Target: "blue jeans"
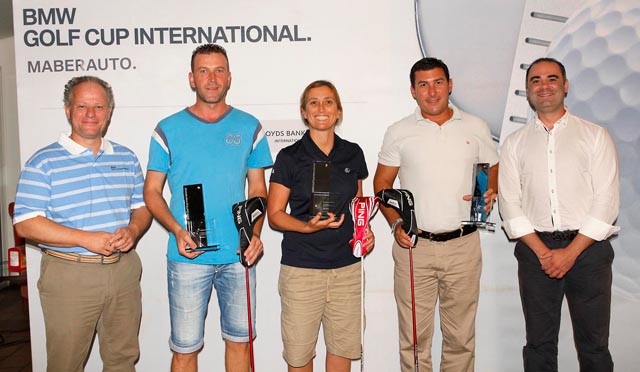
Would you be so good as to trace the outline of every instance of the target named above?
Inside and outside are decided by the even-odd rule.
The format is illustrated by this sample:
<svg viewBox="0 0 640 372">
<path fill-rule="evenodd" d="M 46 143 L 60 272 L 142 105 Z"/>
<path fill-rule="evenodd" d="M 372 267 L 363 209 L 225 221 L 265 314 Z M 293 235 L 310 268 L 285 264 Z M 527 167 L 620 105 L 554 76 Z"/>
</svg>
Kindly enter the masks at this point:
<svg viewBox="0 0 640 372">
<path fill-rule="evenodd" d="M 574 342 L 578 353 L 578 359 L 581 372 L 613 372 L 613 363 L 608 347 L 611 296 L 613 251 L 610 243 L 606 240 L 594 243 L 579 255 L 574 265 L 562 279 L 549 278 L 541 269 L 539 260 L 531 249 L 520 241 L 516 244 L 515 255 L 518 261 L 518 273 L 521 299 L 525 318 L 527 342 L 523 349 L 524 372 L 557 372 L 558 337 L 563 299 L 566 295 L 572 322 Z M 565 247 L 571 242 L 546 238 L 541 238 L 550 250 Z"/>
<path fill-rule="evenodd" d="M 167 272 L 171 325 L 171 336 L 169 343 L 172 351 L 185 354 L 198 351 L 204 345 L 204 324 L 207 313 L 212 287 L 216 290 L 220 312 L 220 326 L 223 339 L 234 342 L 249 342 L 245 267 L 239 263 L 212 265 L 195 264 L 167 261 Z M 255 305 L 256 301 L 255 290 L 255 266 L 249 269 L 251 300 L 252 330 L 254 339 L 256 337 L 255 324 Z"/>
</svg>

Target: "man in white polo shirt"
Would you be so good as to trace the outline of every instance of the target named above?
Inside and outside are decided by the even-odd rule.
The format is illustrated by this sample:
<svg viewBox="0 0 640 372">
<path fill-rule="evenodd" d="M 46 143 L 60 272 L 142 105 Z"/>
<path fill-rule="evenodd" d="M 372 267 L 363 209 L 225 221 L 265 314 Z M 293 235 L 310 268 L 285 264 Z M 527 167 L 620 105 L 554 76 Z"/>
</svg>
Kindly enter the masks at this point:
<svg viewBox="0 0 640 372">
<path fill-rule="evenodd" d="M 64 88 L 64 109 L 71 128 L 71 133 L 62 134 L 57 141 L 37 151 L 26 163 L 20 176 L 15 202 L 14 223 L 18 233 L 25 238 L 37 242 L 44 252 L 41 263 L 41 273 L 38 285 L 46 329 L 47 367 L 48 372 L 82 372 L 96 331 L 98 335 L 104 371 L 133 371 L 139 355 L 138 335 L 141 313 L 141 291 L 140 286 L 141 262 L 133 247 L 150 225 L 151 216 L 143 201 L 143 176 L 137 156 L 127 148 L 103 138 L 108 126 L 114 106 L 113 93 L 108 83 L 96 77 L 84 76 L 71 79 Z"/>
<path fill-rule="evenodd" d="M 497 188 L 497 169 L 498 155 L 487 124 L 481 119 L 462 111 L 448 102 L 453 86 L 446 63 L 434 58 L 424 58 L 414 64 L 410 72 L 411 94 L 419 106 L 414 113 L 389 127 L 385 135 L 374 180 L 375 191 L 393 187 L 396 176 L 400 179 L 401 187 L 413 192 L 419 236 L 414 252 L 415 300 L 417 324 L 417 342 L 420 371 L 431 371 L 431 346 L 434 323 L 435 304 L 438 300 L 443 338 L 441 372 L 468 372 L 474 370 L 475 350 L 475 318 L 479 294 L 479 282 L 482 264 L 479 234 L 474 226 L 462 226 L 461 222 L 469 219 L 471 206 L 469 194 L 472 187 L 472 171 L 476 163 L 487 163 L 491 165 L 488 187 L 485 197 L 487 212 L 492 206 Z M 394 233 L 393 255 L 395 266 L 394 289 L 397 305 L 400 333 L 400 355 L 402 372 L 413 371 L 412 301 L 408 249 L 412 244 L 408 236 L 402 231 L 398 213 L 388 208 L 381 208 Z"/>
</svg>

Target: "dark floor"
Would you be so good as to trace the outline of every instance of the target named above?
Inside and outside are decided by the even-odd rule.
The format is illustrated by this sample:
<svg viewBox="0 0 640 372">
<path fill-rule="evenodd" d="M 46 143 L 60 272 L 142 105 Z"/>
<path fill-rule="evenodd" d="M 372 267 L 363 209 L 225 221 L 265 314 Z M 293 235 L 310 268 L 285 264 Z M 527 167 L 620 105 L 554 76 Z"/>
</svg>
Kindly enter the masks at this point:
<svg viewBox="0 0 640 372">
<path fill-rule="evenodd" d="M 20 285 L 16 283 L 9 284 L 7 281 L 0 281 L 0 372 L 28 372 L 32 371 L 31 358 L 31 351 L 29 327 L 29 320 L 27 307 L 21 296 Z"/>
</svg>

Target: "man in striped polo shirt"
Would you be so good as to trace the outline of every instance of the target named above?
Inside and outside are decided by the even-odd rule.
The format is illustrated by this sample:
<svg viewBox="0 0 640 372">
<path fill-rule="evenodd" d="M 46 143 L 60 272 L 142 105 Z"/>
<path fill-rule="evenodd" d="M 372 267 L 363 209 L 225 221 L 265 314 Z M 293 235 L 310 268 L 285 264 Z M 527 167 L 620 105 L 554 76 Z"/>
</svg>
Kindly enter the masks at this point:
<svg viewBox="0 0 640 372">
<path fill-rule="evenodd" d="M 48 371 L 82 371 L 96 330 L 98 334 L 104 371 L 132 371 L 139 355 L 138 334 L 141 314 L 140 259 L 132 248 L 149 226 L 152 218 L 143 201 L 143 176 L 138 159 L 130 149 L 103 138 L 108 126 L 114 106 L 113 93 L 108 83 L 96 77 L 84 76 L 71 79 L 64 88 L 64 108 L 72 132 L 61 135 L 57 141 L 37 151 L 26 163 L 20 176 L 16 197 L 14 223 L 19 234 L 38 243 L 44 253 L 41 263 L 41 273 L 38 285 L 45 323 Z"/>
</svg>

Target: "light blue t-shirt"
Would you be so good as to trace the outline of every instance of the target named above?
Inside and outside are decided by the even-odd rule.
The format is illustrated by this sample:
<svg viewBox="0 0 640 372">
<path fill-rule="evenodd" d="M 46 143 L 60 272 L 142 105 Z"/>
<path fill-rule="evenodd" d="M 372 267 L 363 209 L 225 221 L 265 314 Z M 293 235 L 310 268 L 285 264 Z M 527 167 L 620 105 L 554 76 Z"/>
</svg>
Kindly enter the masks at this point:
<svg viewBox="0 0 640 372">
<path fill-rule="evenodd" d="M 174 218 L 185 228 L 186 224 L 183 187 L 187 185 L 202 184 L 208 243 L 218 243 L 220 250 L 207 252 L 192 260 L 179 255 L 174 234 L 170 234 L 168 243 L 167 258 L 172 261 L 202 264 L 226 264 L 238 261 L 239 236 L 232 215 L 232 205 L 245 199 L 245 182 L 248 169 L 271 167 L 272 159 L 265 134 L 259 121 L 252 115 L 231 107 L 227 113 L 214 122 L 206 122 L 195 116 L 187 108 L 162 120 L 154 130 L 150 144 L 148 170 L 166 173 L 171 195 L 169 206 Z"/>
</svg>

